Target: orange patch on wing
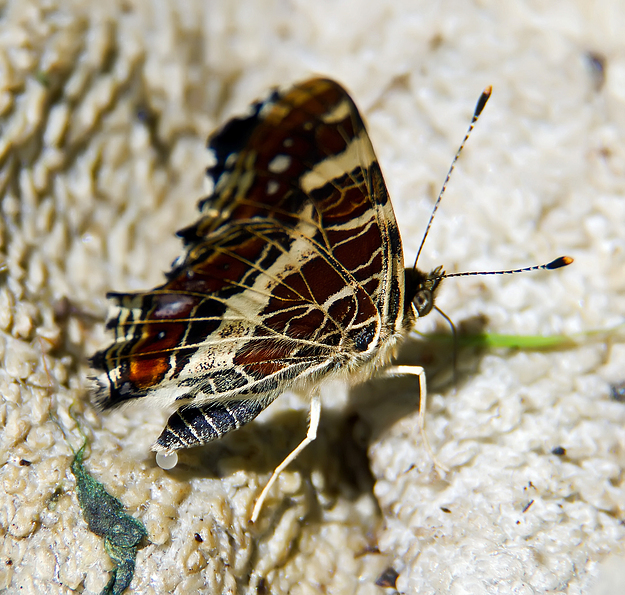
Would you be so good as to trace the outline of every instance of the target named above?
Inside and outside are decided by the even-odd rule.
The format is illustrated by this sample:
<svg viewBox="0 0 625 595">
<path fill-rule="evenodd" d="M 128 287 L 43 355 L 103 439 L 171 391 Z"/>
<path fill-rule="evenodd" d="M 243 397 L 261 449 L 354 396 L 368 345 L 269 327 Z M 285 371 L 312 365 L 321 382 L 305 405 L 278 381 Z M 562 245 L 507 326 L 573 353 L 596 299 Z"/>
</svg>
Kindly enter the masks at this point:
<svg viewBox="0 0 625 595">
<path fill-rule="evenodd" d="M 139 390 L 146 390 L 152 388 L 160 382 L 169 368 L 169 357 L 156 357 L 147 359 L 135 359 L 130 362 L 130 366 L 129 379 Z"/>
</svg>

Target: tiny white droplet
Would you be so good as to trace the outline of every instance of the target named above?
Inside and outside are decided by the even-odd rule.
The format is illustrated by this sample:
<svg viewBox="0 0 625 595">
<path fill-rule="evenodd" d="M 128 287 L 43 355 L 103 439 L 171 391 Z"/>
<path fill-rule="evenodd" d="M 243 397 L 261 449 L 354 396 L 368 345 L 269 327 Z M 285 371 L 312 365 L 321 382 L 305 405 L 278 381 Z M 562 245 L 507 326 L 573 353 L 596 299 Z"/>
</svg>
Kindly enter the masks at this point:
<svg viewBox="0 0 625 595">
<path fill-rule="evenodd" d="M 159 467 L 165 470 L 169 470 L 173 468 L 177 465 L 178 460 L 178 456 L 176 452 L 167 453 L 159 452 L 156 455 L 156 462 Z"/>
</svg>

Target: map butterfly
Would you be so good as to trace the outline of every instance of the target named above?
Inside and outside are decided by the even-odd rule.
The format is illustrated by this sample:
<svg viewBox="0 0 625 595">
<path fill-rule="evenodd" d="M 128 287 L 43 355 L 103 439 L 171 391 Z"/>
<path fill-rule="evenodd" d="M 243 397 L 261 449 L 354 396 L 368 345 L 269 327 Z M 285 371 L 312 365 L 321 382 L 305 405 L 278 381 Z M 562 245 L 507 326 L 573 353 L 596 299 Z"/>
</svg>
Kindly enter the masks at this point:
<svg viewBox="0 0 625 595">
<path fill-rule="evenodd" d="M 440 281 L 446 276 L 441 266 L 428 274 L 404 265 L 401 237 L 381 171 L 361 116 L 347 92 L 332 79 L 312 79 L 253 104 L 250 115 L 232 119 L 208 141 L 216 162 L 208 171 L 214 182 L 213 194 L 199 203 L 201 217 L 195 224 L 178 232 L 186 251 L 169 272 L 165 284 L 144 293 L 108 293 L 113 306 L 106 326 L 115 332 L 115 343 L 94 355 L 91 364 L 98 372 L 96 401 L 105 410 L 136 400 L 170 408 L 172 414 L 153 449 L 165 453 L 208 443 L 250 422 L 286 389 L 311 395 L 310 423 L 306 438 L 278 467 L 256 503 L 251 520 L 257 519 L 263 500 L 279 473 L 315 438 L 320 415 L 319 384 L 329 378 L 365 380 L 382 370 L 419 377 L 421 408 L 423 413 L 426 388 L 423 369 L 414 365 L 388 368 L 398 347 L 420 317 L 430 313 Z M 489 97 L 488 89 L 479 100 L 469 133 Z M 536 268 L 556 268 L 572 261 L 565 257 Z"/>
</svg>

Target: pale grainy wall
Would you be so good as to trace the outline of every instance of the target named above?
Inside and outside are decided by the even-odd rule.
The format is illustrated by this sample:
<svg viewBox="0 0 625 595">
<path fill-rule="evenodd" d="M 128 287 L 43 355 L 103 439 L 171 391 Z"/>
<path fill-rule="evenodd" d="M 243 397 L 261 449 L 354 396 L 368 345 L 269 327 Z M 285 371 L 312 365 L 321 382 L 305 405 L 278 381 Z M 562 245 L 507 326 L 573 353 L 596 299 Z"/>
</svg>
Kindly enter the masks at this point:
<svg viewBox="0 0 625 595">
<path fill-rule="evenodd" d="M 107 581 L 110 563 L 100 540 L 86 530 L 73 490 L 70 450 L 52 414 L 77 446 L 80 442 L 70 405 L 93 441 L 86 465 L 147 526 L 150 541 L 139 554 L 132 593 L 381 593 L 374 580 L 390 564 L 399 572 L 397 590 L 408 593 L 587 593 L 607 553 L 623 554 L 625 406 L 610 400 L 608 383 L 625 378 L 623 335 L 582 336 L 580 347 L 550 352 L 461 353 L 458 382 L 450 386 L 449 347 L 416 340 L 401 356 L 403 363 L 425 363 L 431 381 L 426 428 L 437 457 L 451 472 L 434 470 L 418 431 L 414 385 L 401 380 L 382 380 L 362 388 L 326 387 L 320 438 L 282 477 L 255 529 L 246 524 L 255 498 L 274 466 L 304 435 L 306 403 L 289 394 L 279 399 L 259 421 L 209 448 L 184 453 L 175 472 L 160 471 L 148 449 L 164 424 L 164 413 L 138 408 L 98 415 L 89 402 L 86 357 L 108 340 L 103 329 L 106 290 L 144 290 L 159 283 L 180 248 L 173 231 L 194 221 L 196 201 L 204 194 L 205 141 L 209 131 L 274 86 L 322 73 L 336 78 L 350 89 L 367 119 L 400 224 L 408 261 L 415 256 L 431 206 L 482 87 L 492 83 L 495 92 L 456 172 L 423 252 L 422 267 L 444 264 L 448 270 L 496 269 L 543 262 L 565 252 L 577 259 L 567 270 L 515 277 L 448 280 L 438 303 L 459 324 L 483 315 L 489 332 L 532 334 L 577 333 L 620 324 L 625 307 L 625 148 L 625 10 L 621 2 L 408 2 L 164 1 L 76 2 L 16 0 L 2 3 L 0 17 L 0 399 L 0 531 L 0 588 L 9 593 L 98 593 Z M 604 576 L 605 593 L 618 592 L 616 573 Z M 431 330 L 441 320 L 431 316 L 418 330 Z M 603 72 L 593 67 L 592 54 L 605 60 Z M 550 454 L 556 445 L 566 448 L 565 457 Z"/>
</svg>

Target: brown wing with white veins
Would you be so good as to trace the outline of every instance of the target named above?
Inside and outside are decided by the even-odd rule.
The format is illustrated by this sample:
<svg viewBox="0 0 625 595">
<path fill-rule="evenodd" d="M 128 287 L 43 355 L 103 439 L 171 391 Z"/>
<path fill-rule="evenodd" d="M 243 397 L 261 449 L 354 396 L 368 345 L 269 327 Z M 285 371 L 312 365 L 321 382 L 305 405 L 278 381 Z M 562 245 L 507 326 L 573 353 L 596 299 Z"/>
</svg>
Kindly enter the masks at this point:
<svg viewBox="0 0 625 595">
<path fill-rule="evenodd" d="M 381 344 L 401 326 L 403 315 L 403 259 L 399 232 L 381 172 L 362 120 L 348 93 L 334 81 L 315 78 L 253 105 L 250 116 L 233 119 L 209 140 L 217 162 L 209 171 L 214 181 L 214 194 L 200 203 L 201 217 L 194 225 L 180 232 L 187 253 L 167 276 L 167 283 L 146 293 L 109 295 L 116 307 L 107 325 L 115 331 L 115 343 L 95 355 L 91 363 L 98 370 L 99 402 L 105 409 L 135 398 L 155 398 L 165 405 L 174 403 L 188 412 L 225 408 L 232 418 L 215 437 L 248 421 L 291 384 L 305 378 L 319 378 L 330 371 L 374 358 Z"/>
</svg>

